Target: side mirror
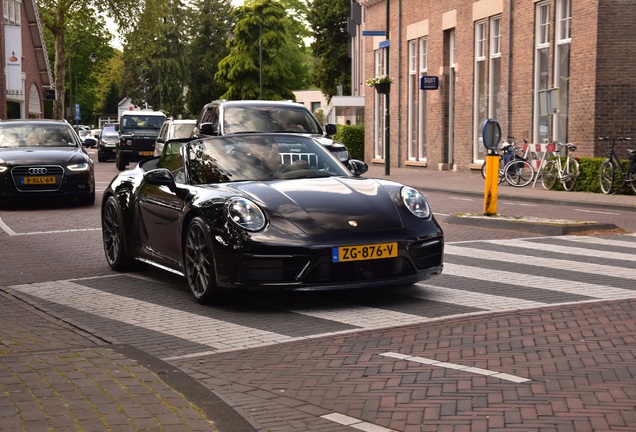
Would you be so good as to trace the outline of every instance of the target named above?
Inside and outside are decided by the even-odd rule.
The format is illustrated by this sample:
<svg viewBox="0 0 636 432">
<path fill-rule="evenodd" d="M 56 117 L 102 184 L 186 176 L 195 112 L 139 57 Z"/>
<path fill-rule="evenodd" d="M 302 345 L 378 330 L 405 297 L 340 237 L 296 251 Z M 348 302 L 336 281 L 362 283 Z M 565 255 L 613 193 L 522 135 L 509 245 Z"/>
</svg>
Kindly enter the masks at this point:
<svg viewBox="0 0 636 432">
<path fill-rule="evenodd" d="M 144 178 L 146 182 L 153 185 L 162 186 L 167 186 L 171 191 L 176 192 L 177 188 L 174 178 L 172 174 L 168 169 L 163 168 L 159 168 L 148 171 L 144 173 Z"/>
<path fill-rule="evenodd" d="M 119 124 L 116 124 L 114 127 L 115 131 L 119 132 Z"/>
<path fill-rule="evenodd" d="M 326 124 L 325 127 L 325 131 L 327 136 L 331 136 L 336 134 L 337 132 L 337 128 L 335 124 Z"/>
<path fill-rule="evenodd" d="M 86 147 L 93 147 L 97 145 L 97 141 L 95 138 L 89 137 L 84 140 L 84 144 L 82 144 Z"/>
<path fill-rule="evenodd" d="M 202 123 L 199 128 L 198 133 L 201 135 L 214 136 L 218 135 L 218 131 L 215 128 L 213 123 Z"/>
<path fill-rule="evenodd" d="M 367 172 L 369 167 L 368 166 L 365 162 L 358 160 L 354 159 L 350 159 L 347 163 L 347 166 L 354 176 L 359 176 Z"/>
</svg>

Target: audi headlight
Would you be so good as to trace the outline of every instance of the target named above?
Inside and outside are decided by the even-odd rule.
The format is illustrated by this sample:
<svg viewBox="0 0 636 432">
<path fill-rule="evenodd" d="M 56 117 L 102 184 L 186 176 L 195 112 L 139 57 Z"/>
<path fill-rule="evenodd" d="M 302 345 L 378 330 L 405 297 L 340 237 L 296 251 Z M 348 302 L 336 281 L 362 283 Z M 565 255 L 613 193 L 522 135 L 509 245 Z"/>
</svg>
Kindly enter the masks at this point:
<svg viewBox="0 0 636 432">
<path fill-rule="evenodd" d="M 430 215 L 430 209 L 426 200 L 421 193 L 412 187 L 405 186 L 401 189 L 400 194 L 403 202 L 407 209 L 416 216 L 422 218 L 428 218 Z"/>
<path fill-rule="evenodd" d="M 72 164 L 67 166 L 67 168 L 71 171 L 85 171 L 89 170 L 90 166 L 88 163 L 79 163 L 77 164 Z"/>
<path fill-rule="evenodd" d="M 237 197 L 229 200 L 226 205 L 226 210 L 231 221 L 241 228 L 253 232 L 258 231 L 264 228 L 266 224 L 266 218 L 262 210 L 256 204 L 249 200 L 244 198 Z"/>
</svg>

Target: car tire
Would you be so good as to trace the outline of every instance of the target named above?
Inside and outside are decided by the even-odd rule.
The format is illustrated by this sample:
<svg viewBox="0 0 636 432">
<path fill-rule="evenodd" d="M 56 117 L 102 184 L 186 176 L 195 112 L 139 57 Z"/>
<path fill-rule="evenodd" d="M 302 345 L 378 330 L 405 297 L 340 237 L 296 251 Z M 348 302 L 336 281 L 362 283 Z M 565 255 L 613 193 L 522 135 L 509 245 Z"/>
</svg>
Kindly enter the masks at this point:
<svg viewBox="0 0 636 432">
<path fill-rule="evenodd" d="M 203 219 L 196 217 L 189 224 L 186 234 L 183 259 L 184 263 L 184 271 L 190 291 L 194 297 L 199 303 L 208 304 L 217 301 L 219 298 L 218 289 L 216 285 L 216 274 L 214 268 L 214 261 L 212 249 L 212 242 L 209 230 Z"/>
<path fill-rule="evenodd" d="M 118 152 L 116 156 L 116 166 L 119 171 L 122 171 L 126 169 L 127 162 L 125 157 Z"/>
<path fill-rule="evenodd" d="M 126 247 L 123 218 L 121 213 L 121 209 L 118 201 L 114 196 L 110 196 L 102 207 L 102 230 L 103 244 L 107 262 L 112 269 L 118 271 L 124 271 L 130 269 L 134 262 L 127 253 Z"/>
<path fill-rule="evenodd" d="M 98 162 L 105 162 L 107 159 L 102 155 L 98 153 Z"/>
</svg>

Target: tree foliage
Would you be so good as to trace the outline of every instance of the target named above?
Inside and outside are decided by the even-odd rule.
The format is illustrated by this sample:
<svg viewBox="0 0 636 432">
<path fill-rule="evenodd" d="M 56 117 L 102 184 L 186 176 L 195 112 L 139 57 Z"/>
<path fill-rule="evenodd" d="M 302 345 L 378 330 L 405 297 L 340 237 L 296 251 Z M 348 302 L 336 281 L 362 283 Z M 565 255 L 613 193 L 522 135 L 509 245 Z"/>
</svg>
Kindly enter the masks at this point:
<svg viewBox="0 0 636 432">
<path fill-rule="evenodd" d="M 122 85 L 124 94 L 130 97 L 135 105 L 143 106 L 165 111 L 168 115 L 179 116 L 185 113 L 185 104 L 184 93 L 187 80 L 189 64 L 188 55 L 188 46 L 186 38 L 186 9 L 179 0 L 155 0 L 151 3 L 147 3 L 137 20 L 132 31 L 126 35 L 123 58 L 124 68 Z"/>
<path fill-rule="evenodd" d="M 194 12 L 192 16 L 191 64 L 186 99 L 188 111 L 195 116 L 205 104 L 222 96 L 227 90 L 226 85 L 214 79 L 220 60 L 227 56 L 229 50 L 226 45 L 226 36 L 229 28 L 231 7 L 226 0 L 198 0 L 193 3 Z"/>
<path fill-rule="evenodd" d="M 314 41 L 311 46 L 316 62 L 314 73 L 314 79 L 316 83 L 328 99 L 337 94 L 337 89 L 340 84 L 343 88 L 343 94 L 351 94 L 351 72 L 348 48 L 347 18 L 350 13 L 350 0 L 313 0 L 307 18 L 313 31 Z"/>
<path fill-rule="evenodd" d="M 285 24 L 285 10 L 280 3 L 270 0 L 261 0 L 252 3 L 248 6 L 236 8 L 233 13 L 233 26 L 234 40 L 227 42 L 230 49 L 229 55 L 219 62 L 219 69 L 214 78 L 226 85 L 228 89 L 222 97 L 228 99 L 256 99 L 260 97 L 267 100 L 294 99 L 294 95 L 289 85 L 295 76 L 291 66 L 289 52 L 285 50 L 289 36 Z M 263 93 L 260 95 L 261 71 Z"/>
<path fill-rule="evenodd" d="M 52 40 L 53 52 L 55 53 L 53 74 L 54 78 L 54 87 L 57 93 L 56 101 L 54 101 L 52 114 L 54 118 L 64 118 L 66 96 L 65 91 L 67 56 L 67 50 L 71 45 L 79 50 L 90 50 L 90 40 L 85 39 L 87 35 L 98 34 L 99 29 L 93 24 L 98 21 L 99 12 L 106 13 L 114 19 L 120 26 L 124 27 L 130 16 L 135 14 L 139 3 L 137 0 L 36 0 L 41 22 Z M 72 29 L 82 29 L 81 38 L 67 41 L 67 34 Z M 91 51 L 85 52 L 83 58 L 88 58 L 91 52 L 97 51 L 98 46 L 93 46 Z"/>
</svg>

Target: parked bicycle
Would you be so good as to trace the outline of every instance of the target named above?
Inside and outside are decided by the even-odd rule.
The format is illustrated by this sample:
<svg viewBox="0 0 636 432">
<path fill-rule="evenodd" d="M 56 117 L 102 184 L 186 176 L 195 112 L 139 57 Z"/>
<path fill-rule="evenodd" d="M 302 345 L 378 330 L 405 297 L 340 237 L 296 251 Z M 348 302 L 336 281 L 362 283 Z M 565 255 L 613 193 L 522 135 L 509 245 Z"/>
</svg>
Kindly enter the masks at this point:
<svg viewBox="0 0 636 432">
<path fill-rule="evenodd" d="M 571 191 L 574 187 L 578 179 L 580 172 L 580 168 L 578 160 L 570 155 L 577 149 L 576 145 L 570 143 L 562 144 L 558 143 L 555 147 L 555 152 L 560 153 L 559 146 L 564 149 L 564 153 L 565 159 L 562 161 L 562 157 L 558 156 L 548 161 L 543 169 L 542 182 L 544 189 L 551 190 L 559 179 L 565 191 Z"/>
<path fill-rule="evenodd" d="M 527 160 L 526 155 L 520 155 L 521 148 L 516 146 L 513 137 L 509 137 L 509 141 L 504 142 L 501 146 L 499 154 L 498 184 L 501 184 L 505 179 L 508 184 L 515 187 L 521 187 L 525 186 L 531 182 L 535 173 L 533 166 Z M 482 177 L 485 179 L 486 175 L 486 163 L 483 163 L 481 170 Z"/>
<path fill-rule="evenodd" d="M 604 194 L 609 194 L 615 186 L 615 172 L 618 171 L 622 177 L 623 182 L 620 187 L 615 190 L 614 194 L 620 191 L 628 185 L 636 194 L 636 150 L 627 149 L 629 156 L 628 160 L 629 162 L 627 170 L 625 172 L 615 149 L 616 142 L 631 141 L 631 138 L 625 137 L 609 137 L 607 136 L 598 138 L 602 141 L 610 141 L 610 151 L 607 159 L 602 162 L 600 169 L 600 185 L 601 189 Z"/>
</svg>

